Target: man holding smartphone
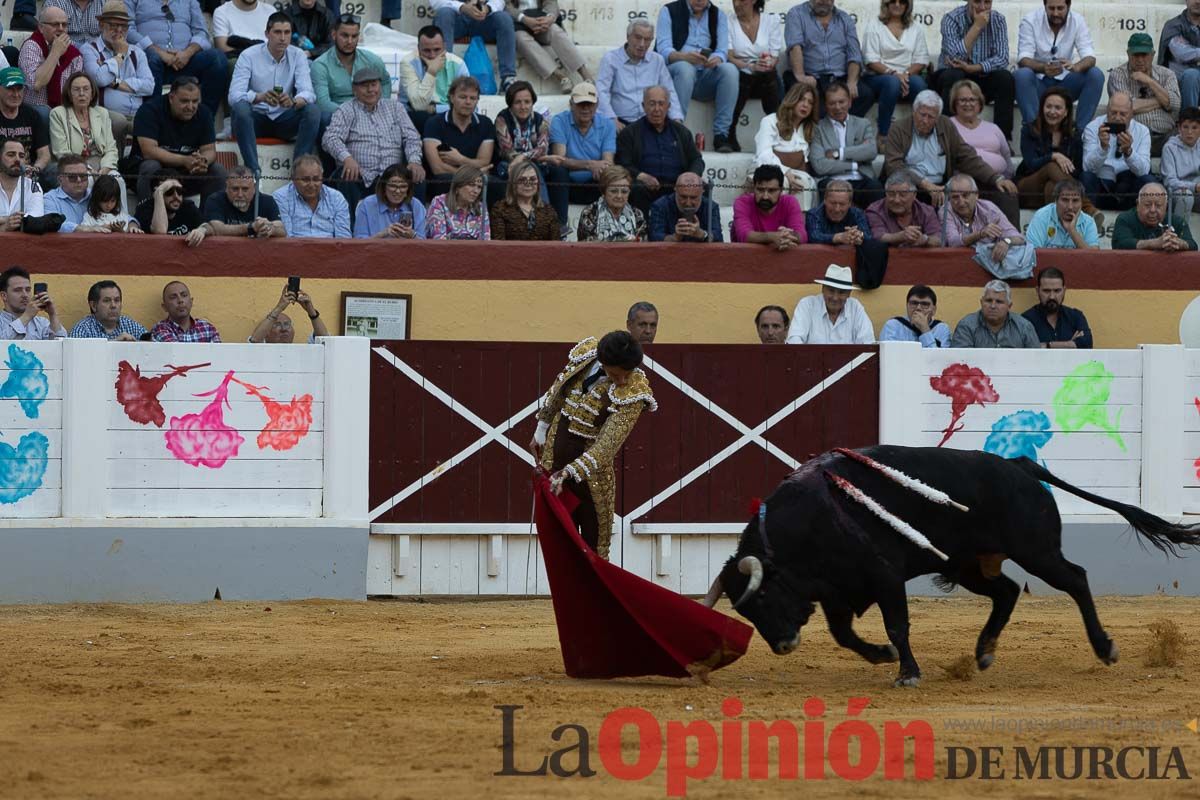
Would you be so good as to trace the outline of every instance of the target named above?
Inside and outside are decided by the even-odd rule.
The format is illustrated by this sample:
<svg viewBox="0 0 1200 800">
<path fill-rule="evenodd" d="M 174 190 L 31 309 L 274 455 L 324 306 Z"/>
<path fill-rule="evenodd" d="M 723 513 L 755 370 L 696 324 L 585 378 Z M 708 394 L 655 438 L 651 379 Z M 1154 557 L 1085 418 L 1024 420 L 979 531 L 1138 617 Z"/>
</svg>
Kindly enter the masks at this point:
<svg viewBox="0 0 1200 800">
<path fill-rule="evenodd" d="M 676 179 L 673 193 L 660 198 L 649 207 L 649 237 L 651 241 L 686 242 L 700 243 L 723 242 L 719 207 L 704 195 L 703 181 L 700 176 L 690 172 L 683 172 Z"/>
<path fill-rule="evenodd" d="M 1018 41 L 1018 68 L 1014 74 L 1016 98 L 1023 120 L 1037 120 L 1040 97 L 1050 87 L 1057 86 L 1067 91 L 1078 102 L 1076 119 L 1086 123 L 1094 117 L 1104 88 L 1104 74 L 1097 66 L 1091 33 L 1083 16 L 1071 10 L 1072 0 L 1043 0 L 1043 8 L 1031 11 L 1020 21 Z"/>
<path fill-rule="evenodd" d="M 0 315 L 0 339 L 33 341 L 66 338 L 68 333 L 58 318 L 56 310 L 45 283 L 32 284 L 29 272 L 19 266 L 12 266 L 0 273 L 0 298 L 5 306 Z M 45 317 L 39 316 L 44 311 Z"/>
<path fill-rule="evenodd" d="M 1118 92 L 1110 95 L 1105 117 L 1098 117 L 1087 124 L 1083 134 L 1083 171 L 1080 177 L 1087 195 L 1098 208 L 1126 210 L 1134 207 L 1138 191 L 1145 185 L 1155 182 L 1156 178 L 1151 172 L 1150 149 L 1150 131 L 1145 125 L 1133 119 L 1132 98 L 1127 93 Z"/>
<path fill-rule="evenodd" d="M 256 327 L 248 339 L 249 343 L 293 343 L 295 335 L 294 325 L 289 315 L 284 312 L 292 304 L 299 305 L 309 318 L 312 326 L 312 332 L 306 341 L 310 344 L 315 343 L 316 337 L 329 335 L 325 324 L 309 295 L 300 289 L 300 277 L 292 276 L 288 280 L 275 307 L 270 311 Z"/>
</svg>

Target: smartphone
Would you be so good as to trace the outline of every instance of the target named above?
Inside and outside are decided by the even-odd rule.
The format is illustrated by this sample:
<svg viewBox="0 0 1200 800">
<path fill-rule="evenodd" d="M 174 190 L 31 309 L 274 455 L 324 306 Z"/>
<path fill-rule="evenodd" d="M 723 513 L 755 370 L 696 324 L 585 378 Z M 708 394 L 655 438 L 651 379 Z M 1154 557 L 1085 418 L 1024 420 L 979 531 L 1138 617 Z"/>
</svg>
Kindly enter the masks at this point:
<svg viewBox="0 0 1200 800">
<path fill-rule="evenodd" d="M 283 95 L 283 87 L 279 85 L 273 86 L 273 92 L 278 95 Z"/>
<path fill-rule="evenodd" d="M 1126 123 L 1110 122 L 1106 122 L 1105 125 L 1106 125 L 1110 135 L 1116 136 L 1126 131 Z"/>
<path fill-rule="evenodd" d="M 712 51 L 710 48 L 704 48 L 700 50 L 700 54 L 706 58 L 712 55 Z"/>
<path fill-rule="evenodd" d="M 443 143 L 439 143 L 436 149 L 440 152 L 445 152 L 450 150 L 451 146 Z"/>
<path fill-rule="evenodd" d="M 287 290 L 294 294 L 298 294 L 300 290 L 301 278 L 298 276 L 289 276 L 287 283 Z"/>
<path fill-rule="evenodd" d="M 45 293 L 48 291 L 48 284 L 43 282 L 36 282 L 33 287 L 34 295 Z"/>
<path fill-rule="evenodd" d="M 407 211 L 399 213 L 398 220 L 398 224 L 405 227 L 412 227 L 414 223 L 413 213 Z"/>
</svg>

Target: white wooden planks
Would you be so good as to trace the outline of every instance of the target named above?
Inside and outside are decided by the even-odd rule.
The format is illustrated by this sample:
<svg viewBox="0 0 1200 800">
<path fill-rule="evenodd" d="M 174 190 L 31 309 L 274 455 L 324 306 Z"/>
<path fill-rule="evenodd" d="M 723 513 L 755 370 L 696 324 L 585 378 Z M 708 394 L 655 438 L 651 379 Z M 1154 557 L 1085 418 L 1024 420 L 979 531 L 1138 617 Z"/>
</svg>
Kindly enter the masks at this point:
<svg viewBox="0 0 1200 800">
<path fill-rule="evenodd" d="M 61 510 L 63 375 L 62 341 L 0 341 L 0 518 L 58 517 Z M 39 468 L 44 459 L 45 469 Z"/>
</svg>

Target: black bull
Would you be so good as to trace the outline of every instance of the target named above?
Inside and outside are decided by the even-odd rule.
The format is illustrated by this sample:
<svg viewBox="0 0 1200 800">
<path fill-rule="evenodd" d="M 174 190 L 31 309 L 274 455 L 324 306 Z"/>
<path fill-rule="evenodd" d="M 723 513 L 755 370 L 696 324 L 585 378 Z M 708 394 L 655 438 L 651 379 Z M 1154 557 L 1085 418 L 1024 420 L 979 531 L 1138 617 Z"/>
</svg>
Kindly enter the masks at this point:
<svg viewBox="0 0 1200 800">
<path fill-rule="evenodd" d="M 765 516 L 756 516 L 742 533 L 736 554 L 725 564 L 706 601 L 711 605 L 723 590 L 778 655 L 791 652 L 799 644 L 800 630 L 820 603 L 835 641 L 873 663 L 900 662 L 896 685 L 918 685 L 921 672 L 909 646 L 909 624 L 905 581 L 917 576 L 937 573 L 942 584 L 955 584 L 992 599 L 992 611 L 978 638 L 975 655 L 979 669 L 990 667 L 999 635 L 1007 623 L 1020 594 L 1018 585 L 999 570 L 1006 557 L 1053 587 L 1069 594 L 1079 607 L 1090 643 L 1104 664 L 1116 663 L 1119 651 L 1100 624 L 1083 568 L 1065 559 L 1061 549 L 1061 521 L 1054 498 L 1041 481 L 1121 514 L 1139 535 L 1160 550 L 1177 556 L 1176 546 L 1200 547 L 1200 526 L 1177 526 L 1134 506 L 1099 497 L 1067 483 L 1028 459 L 1007 460 L 981 451 L 877 446 L 856 451 L 941 491 L 970 510 L 937 504 L 870 466 L 834 451 L 817 456 L 788 477 L 765 502 Z M 833 477 L 839 475 L 923 535 L 948 559 L 916 544 L 844 492 Z M 851 620 L 878 602 L 891 645 L 865 643 L 853 630 Z"/>
</svg>

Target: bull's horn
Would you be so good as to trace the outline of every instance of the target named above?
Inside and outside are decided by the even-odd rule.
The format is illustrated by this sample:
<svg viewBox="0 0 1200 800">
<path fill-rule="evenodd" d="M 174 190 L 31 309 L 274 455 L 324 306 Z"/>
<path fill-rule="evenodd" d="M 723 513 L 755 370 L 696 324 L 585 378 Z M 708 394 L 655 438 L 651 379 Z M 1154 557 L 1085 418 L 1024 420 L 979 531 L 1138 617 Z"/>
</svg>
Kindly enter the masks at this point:
<svg viewBox="0 0 1200 800">
<path fill-rule="evenodd" d="M 734 606 L 738 606 L 755 593 L 761 585 L 763 578 L 763 567 L 761 562 L 756 556 L 745 556 L 738 563 L 738 569 L 740 573 L 750 576 L 750 581 L 742 595 Z"/>
<path fill-rule="evenodd" d="M 718 573 L 710 587 L 707 594 L 702 600 L 703 605 L 709 608 L 713 608 L 723 592 L 723 585 L 721 575 Z"/>
</svg>

